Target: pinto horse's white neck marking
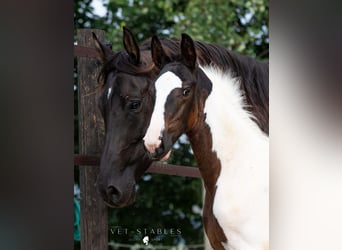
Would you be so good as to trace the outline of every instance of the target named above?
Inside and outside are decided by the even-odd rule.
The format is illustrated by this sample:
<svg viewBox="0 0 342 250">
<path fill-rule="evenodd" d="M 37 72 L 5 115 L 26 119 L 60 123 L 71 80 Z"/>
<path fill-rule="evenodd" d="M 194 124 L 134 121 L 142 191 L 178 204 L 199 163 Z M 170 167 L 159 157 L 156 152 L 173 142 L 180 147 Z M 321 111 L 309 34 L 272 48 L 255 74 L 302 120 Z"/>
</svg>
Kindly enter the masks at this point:
<svg viewBox="0 0 342 250">
<path fill-rule="evenodd" d="M 110 99 L 110 95 L 111 95 L 112 88 L 110 88 L 112 87 L 108 88 L 107 97 L 107 99 Z"/>
<path fill-rule="evenodd" d="M 164 119 L 165 105 L 168 95 L 176 88 L 182 88 L 182 83 L 181 79 L 172 72 L 168 71 L 160 76 L 155 82 L 156 96 L 156 100 L 149 127 L 148 128 L 144 138 L 143 138 L 145 146 L 150 152 L 150 153 L 154 153 L 156 148 L 160 145 L 161 141 L 159 138 L 164 128 Z"/>
<path fill-rule="evenodd" d="M 238 80 L 231 77 L 230 73 L 224 73 L 212 67 L 206 67 L 202 69 L 212 83 L 213 88 L 205 103 L 206 122 L 210 128 L 212 139 L 212 151 L 215 152 L 221 163 L 221 171 L 216 184 L 217 188 L 214 200 L 213 209 L 214 214 L 228 239 L 228 245 L 224 245 L 225 249 L 262 250 L 268 245 L 269 229 L 268 225 L 269 219 L 269 193 L 268 189 L 269 185 L 269 153 L 268 138 L 259 128 L 251 118 L 251 114 L 244 109 L 244 102 L 240 88 L 240 84 Z"/>
</svg>

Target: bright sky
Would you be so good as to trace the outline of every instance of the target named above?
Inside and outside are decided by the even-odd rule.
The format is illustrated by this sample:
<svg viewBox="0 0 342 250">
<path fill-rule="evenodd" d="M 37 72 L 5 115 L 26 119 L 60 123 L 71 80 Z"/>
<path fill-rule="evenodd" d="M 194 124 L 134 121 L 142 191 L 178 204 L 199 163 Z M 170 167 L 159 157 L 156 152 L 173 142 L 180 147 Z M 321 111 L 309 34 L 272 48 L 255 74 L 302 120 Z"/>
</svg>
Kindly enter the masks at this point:
<svg viewBox="0 0 342 250">
<path fill-rule="evenodd" d="M 106 9 L 103 5 L 104 3 L 108 3 L 108 0 L 93 0 L 91 4 L 91 5 L 94 9 L 94 14 L 95 14 L 102 17 L 103 15 L 104 17 L 106 13 Z"/>
</svg>

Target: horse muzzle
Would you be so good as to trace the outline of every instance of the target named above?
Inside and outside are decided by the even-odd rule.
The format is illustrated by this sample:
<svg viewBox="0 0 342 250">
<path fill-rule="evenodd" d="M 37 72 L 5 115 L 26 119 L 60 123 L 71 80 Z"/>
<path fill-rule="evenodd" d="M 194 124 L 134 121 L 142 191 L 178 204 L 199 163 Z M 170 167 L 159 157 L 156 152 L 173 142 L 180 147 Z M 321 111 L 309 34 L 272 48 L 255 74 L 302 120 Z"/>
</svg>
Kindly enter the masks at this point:
<svg viewBox="0 0 342 250">
<path fill-rule="evenodd" d="M 97 180 L 96 185 L 100 195 L 108 206 L 113 207 L 124 207 L 132 204 L 135 200 L 135 189 L 136 183 L 133 175 L 134 174 L 127 170 L 123 172 L 115 172 L 116 174 L 107 175 L 104 173 L 100 173 Z"/>
<path fill-rule="evenodd" d="M 148 144 L 144 143 L 145 149 L 148 155 L 151 160 L 160 161 L 166 161 L 169 157 L 171 153 L 171 146 L 167 146 L 165 143 L 165 142 L 161 136 L 159 139 L 159 140 L 158 144 Z"/>
<path fill-rule="evenodd" d="M 113 185 L 109 185 L 105 188 L 99 185 L 99 191 L 103 199 L 107 205 L 114 208 L 118 208 L 128 206 L 134 203 L 135 199 L 135 186 L 134 184 L 131 188 L 124 190 L 122 190 L 117 187 Z"/>
</svg>

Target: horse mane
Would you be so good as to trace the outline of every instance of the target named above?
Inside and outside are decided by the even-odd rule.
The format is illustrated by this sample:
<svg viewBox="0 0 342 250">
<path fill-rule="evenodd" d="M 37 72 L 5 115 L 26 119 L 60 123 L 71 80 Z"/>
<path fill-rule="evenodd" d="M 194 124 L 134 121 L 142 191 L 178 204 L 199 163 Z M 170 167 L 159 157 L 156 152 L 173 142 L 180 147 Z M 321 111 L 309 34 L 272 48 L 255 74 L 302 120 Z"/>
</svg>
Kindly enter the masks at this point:
<svg viewBox="0 0 342 250">
<path fill-rule="evenodd" d="M 268 63 L 259 61 L 255 59 L 230 51 L 219 45 L 209 44 L 197 41 L 195 41 L 196 52 L 199 64 L 203 66 L 215 66 L 224 72 L 230 72 L 233 78 L 237 77 L 240 81 L 240 88 L 247 104 L 246 109 L 255 116 L 255 121 L 262 130 L 267 134 L 269 133 L 269 81 L 268 74 L 269 72 Z"/>
</svg>

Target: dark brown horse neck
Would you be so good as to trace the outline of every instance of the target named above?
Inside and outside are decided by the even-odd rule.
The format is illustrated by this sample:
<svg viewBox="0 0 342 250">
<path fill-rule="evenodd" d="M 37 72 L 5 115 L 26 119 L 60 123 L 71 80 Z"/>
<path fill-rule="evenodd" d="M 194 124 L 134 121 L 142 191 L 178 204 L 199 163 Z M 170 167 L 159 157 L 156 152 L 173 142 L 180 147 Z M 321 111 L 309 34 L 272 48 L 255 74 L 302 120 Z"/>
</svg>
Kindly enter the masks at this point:
<svg viewBox="0 0 342 250">
<path fill-rule="evenodd" d="M 216 190 L 216 182 L 220 173 L 221 168 L 221 164 L 215 152 L 205 149 L 208 148 L 212 148 L 212 139 L 209 126 L 204 122 L 204 114 L 202 118 L 201 115 L 194 128 L 187 133 L 195 155 L 204 184 L 206 190 L 205 197 L 203 213 L 203 219 L 206 232 L 211 245 L 215 249 L 224 249 L 222 242 L 226 243 L 227 239 L 213 212 L 213 206 Z M 203 147 L 204 144 L 207 147 Z"/>
<path fill-rule="evenodd" d="M 197 126 L 187 133 L 194 152 L 195 157 L 199 167 L 200 172 L 203 178 L 205 187 L 208 192 L 213 196 L 215 195 L 216 186 L 216 182 L 219 175 L 220 174 L 221 164 L 215 152 L 206 149 L 212 148 L 212 139 L 209 127 L 204 121 L 197 122 Z"/>
</svg>

